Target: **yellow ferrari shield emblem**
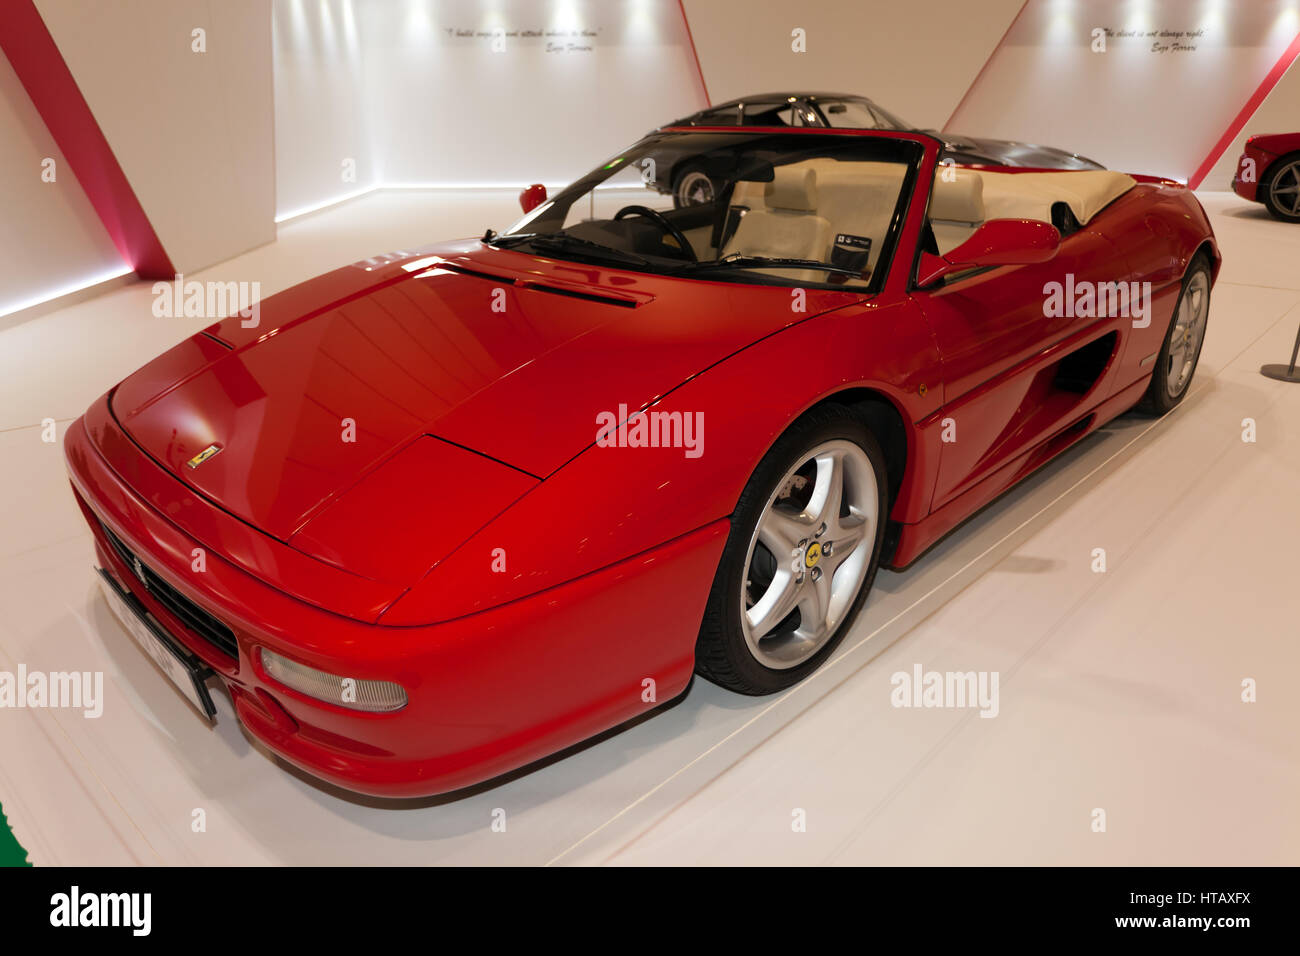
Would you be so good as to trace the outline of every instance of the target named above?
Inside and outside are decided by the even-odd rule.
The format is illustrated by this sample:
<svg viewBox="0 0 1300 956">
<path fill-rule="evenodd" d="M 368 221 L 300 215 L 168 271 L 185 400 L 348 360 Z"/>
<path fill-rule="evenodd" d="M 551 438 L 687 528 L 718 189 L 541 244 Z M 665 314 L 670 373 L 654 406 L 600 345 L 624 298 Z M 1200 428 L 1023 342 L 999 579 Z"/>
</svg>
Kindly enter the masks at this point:
<svg viewBox="0 0 1300 956">
<path fill-rule="evenodd" d="M 203 450 L 187 461 L 187 465 L 190 469 L 194 469 L 218 453 L 222 448 L 221 444 L 213 443 Z"/>
</svg>

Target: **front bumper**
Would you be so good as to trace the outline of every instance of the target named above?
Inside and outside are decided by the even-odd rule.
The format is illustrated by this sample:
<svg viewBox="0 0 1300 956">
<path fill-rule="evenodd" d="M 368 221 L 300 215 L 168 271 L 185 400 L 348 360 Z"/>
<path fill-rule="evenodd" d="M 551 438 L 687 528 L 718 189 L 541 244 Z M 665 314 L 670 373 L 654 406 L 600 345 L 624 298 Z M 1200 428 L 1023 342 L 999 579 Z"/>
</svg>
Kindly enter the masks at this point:
<svg viewBox="0 0 1300 956">
<path fill-rule="evenodd" d="M 116 429 L 110 444 L 117 465 L 134 479 L 128 484 L 102 454 L 85 423 L 93 418 L 96 435 L 113 428 L 105 397 L 69 429 L 64 444 L 73 490 L 94 534 L 99 564 L 146 606 L 174 638 L 210 666 L 229 693 L 241 723 L 271 750 L 308 773 L 350 790 L 391 797 L 420 796 L 455 790 L 507 772 L 610 728 L 680 694 L 690 681 L 699 622 L 727 532 L 725 519 L 586 577 L 481 613 L 426 627 L 386 627 L 344 617 L 299 601 L 233 563 L 179 526 L 191 509 L 215 508 L 156 465 Z M 260 646 L 337 675 L 399 682 L 410 696 L 406 707 L 393 713 L 362 713 L 307 697 L 277 683 L 262 671 L 255 649 Z M 165 584 L 234 632 L 234 654 L 225 651 L 173 601 L 164 601 L 143 585 L 106 534 L 107 528 Z M 160 486 L 170 495 L 164 508 L 155 507 Z M 197 548 L 204 550 L 205 571 L 195 571 Z M 646 678 L 654 680 L 655 694 L 646 695 Z M 125 469 L 116 458 L 134 454 Z"/>
</svg>

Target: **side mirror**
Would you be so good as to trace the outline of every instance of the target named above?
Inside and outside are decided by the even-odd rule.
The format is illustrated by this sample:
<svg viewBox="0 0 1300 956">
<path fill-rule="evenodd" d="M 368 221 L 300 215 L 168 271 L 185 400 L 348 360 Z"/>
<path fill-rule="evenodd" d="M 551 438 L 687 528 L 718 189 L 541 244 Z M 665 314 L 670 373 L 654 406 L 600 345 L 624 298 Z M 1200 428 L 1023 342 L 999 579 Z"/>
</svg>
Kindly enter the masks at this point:
<svg viewBox="0 0 1300 956">
<path fill-rule="evenodd" d="M 928 287 L 947 274 L 972 268 L 992 266 L 1037 264 L 1051 260 L 1060 249 L 1060 233 L 1055 227 L 1042 221 L 1025 219 L 996 219 L 985 222 L 964 242 L 942 257 L 927 253 L 922 254 L 918 270 L 917 282 L 919 287 Z"/>
<path fill-rule="evenodd" d="M 532 184 L 524 189 L 519 196 L 519 203 L 524 213 L 528 213 L 547 200 L 548 196 L 546 187 L 542 184 Z"/>
</svg>

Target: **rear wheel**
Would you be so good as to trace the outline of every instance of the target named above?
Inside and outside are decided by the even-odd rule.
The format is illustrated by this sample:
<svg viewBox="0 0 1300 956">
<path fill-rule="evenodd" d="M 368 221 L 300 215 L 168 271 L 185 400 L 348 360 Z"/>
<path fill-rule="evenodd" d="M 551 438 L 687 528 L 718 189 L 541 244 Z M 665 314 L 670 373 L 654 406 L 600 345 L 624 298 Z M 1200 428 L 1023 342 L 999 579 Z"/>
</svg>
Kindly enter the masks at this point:
<svg viewBox="0 0 1300 956">
<path fill-rule="evenodd" d="M 1300 154 L 1291 154 L 1280 159 L 1269 169 L 1259 187 L 1264 204 L 1273 217 L 1286 222 L 1300 222 Z"/>
<path fill-rule="evenodd" d="M 742 492 L 707 605 L 696 654 L 698 672 L 731 690 L 753 695 L 769 694 L 794 684 L 820 666 L 843 637 L 871 587 L 878 566 L 887 513 L 887 475 L 883 452 L 865 424 L 845 407 L 828 404 L 803 416 L 769 451 Z"/>
<path fill-rule="evenodd" d="M 1158 356 L 1148 389 L 1138 407 L 1141 411 L 1158 415 L 1168 412 L 1185 398 L 1197 365 L 1207 326 L 1210 297 L 1210 264 L 1204 255 L 1198 255 L 1186 271 L 1178 301 L 1167 333 Z"/>
</svg>

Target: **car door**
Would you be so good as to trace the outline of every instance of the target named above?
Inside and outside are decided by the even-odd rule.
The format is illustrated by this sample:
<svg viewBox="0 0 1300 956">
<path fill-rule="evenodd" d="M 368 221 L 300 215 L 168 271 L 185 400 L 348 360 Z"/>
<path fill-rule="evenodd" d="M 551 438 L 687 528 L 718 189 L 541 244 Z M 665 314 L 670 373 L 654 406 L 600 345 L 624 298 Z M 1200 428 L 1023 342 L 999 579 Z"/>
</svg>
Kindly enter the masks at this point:
<svg viewBox="0 0 1300 956">
<path fill-rule="evenodd" d="M 941 412 L 941 455 L 931 510 L 941 507 L 1004 466 L 1021 460 L 1039 445 L 1080 421 L 1105 393 L 1104 380 L 1114 367 L 1116 318 L 1095 318 L 1063 303 L 1069 292 L 1113 278 L 1116 256 L 1112 245 L 1102 235 L 1084 230 L 1065 237 L 1055 258 L 1042 264 L 999 267 L 949 279 L 939 287 L 914 293 L 933 334 L 942 360 L 944 397 Z M 1060 283 L 1060 295 L 1053 295 L 1055 283 Z"/>
</svg>

